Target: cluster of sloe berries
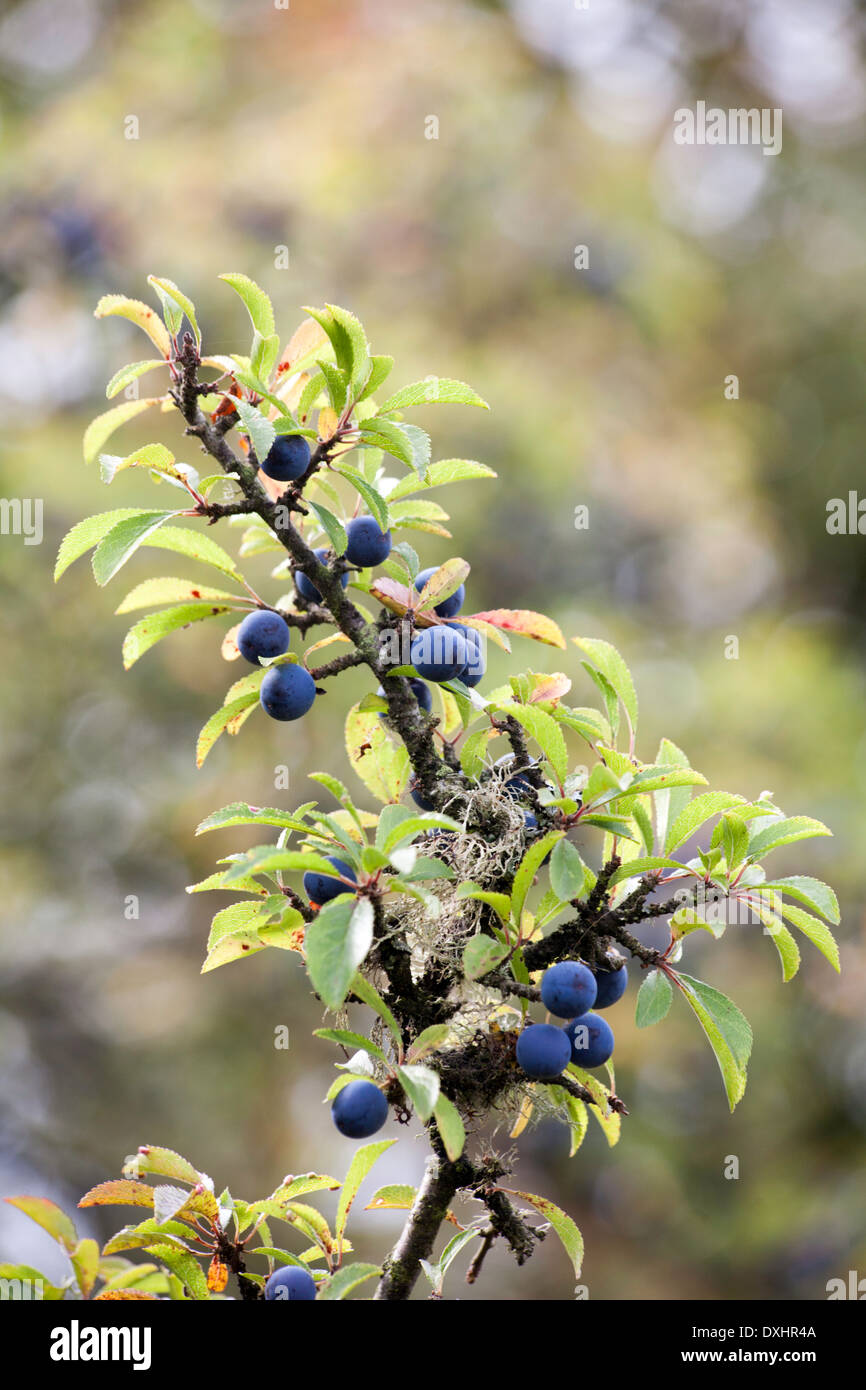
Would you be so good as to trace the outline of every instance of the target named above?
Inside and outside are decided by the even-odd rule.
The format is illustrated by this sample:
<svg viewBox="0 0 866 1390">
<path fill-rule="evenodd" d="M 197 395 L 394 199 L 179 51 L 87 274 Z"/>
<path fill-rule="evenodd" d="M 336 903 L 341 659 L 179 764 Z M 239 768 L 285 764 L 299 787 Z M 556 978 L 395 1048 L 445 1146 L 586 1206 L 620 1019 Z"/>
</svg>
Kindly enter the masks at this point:
<svg viewBox="0 0 866 1390">
<path fill-rule="evenodd" d="M 593 1011 L 609 1007 L 622 997 L 627 983 L 626 964 L 610 969 L 599 967 L 593 970 L 581 962 L 565 961 L 551 966 L 543 976 L 541 987 L 542 1002 L 551 1014 L 570 1021 L 565 1028 L 552 1024 L 536 1024 L 523 1030 L 518 1038 L 516 1050 L 517 1062 L 527 1076 L 534 1080 L 555 1080 L 571 1061 L 584 1068 L 600 1067 L 613 1055 L 615 1035 L 606 1020 Z"/>
<path fill-rule="evenodd" d="M 459 679 L 468 687 L 476 686 L 486 671 L 480 633 L 464 624 L 448 622 L 416 633 L 411 644 L 411 662 L 424 680 L 412 678 L 411 686 L 423 710 L 430 712 L 433 696 L 423 680 L 438 682 Z M 315 682 L 305 667 L 295 663 L 274 665 L 264 676 L 260 691 L 260 702 L 267 715 L 282 722 L 298 719 L 307 713 L 316 698 Z M 272 660 L 287 653 L 291 633 L 284 619 L 276 611 L 260 609 L 248 615 L 238 629 L 237 644 L 244 658 L 257 667 L 261 658 Z M 362 514 L 346 523 L 347 545 L 344 556 L 350 565 L 363 569 L 383 563 L 392 551 L 391 530 L 383 531 L 374 517 Z M 301 435 L 278 435 L 260 467 L 265 475 L 284 484 L 304 478 L 312 456 L 307 439 Z M 439 619 L 453 620 L 465 600 L 465 587 L 461 584 L 456 592 L 434 607 Z M 295 584 L 299 596 L 308 602 L 321 602 L 322 596 L 312 579 L 301 568 L 295 571 Z M 414 585 L 419 593 L 436 569 L 430 568 L 418 573 Z M 324 546 L 313 551 L 319 563 L 328 563 L 329 552 Z M 349 583 L 349 572 L 342 572 L 339 580 L 344 589 Z"/>
</svg>

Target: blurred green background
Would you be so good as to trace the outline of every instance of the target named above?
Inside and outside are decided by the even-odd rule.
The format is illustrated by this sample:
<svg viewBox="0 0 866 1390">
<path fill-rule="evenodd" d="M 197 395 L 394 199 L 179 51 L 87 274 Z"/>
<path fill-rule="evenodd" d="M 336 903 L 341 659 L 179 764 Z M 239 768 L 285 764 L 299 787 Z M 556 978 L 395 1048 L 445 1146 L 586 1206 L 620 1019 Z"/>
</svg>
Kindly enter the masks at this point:
<svg viewBox="0 0 866 1390">
<path fill-rule="evenodd" d="M 263 1196 L 289 1171 L 345 1172 L 354 1146 L 336 1134 L 320 1101 L 332 1076 L 330 1049 L 309 1036 L 321 1018 L 294 957 L 270 952 L 199 978 L 212 902 L 183 892 L 243 838 L 233 831 L 194 840 L 194 824 L 230 799 L 305 801 L 314 767 L 345 775 L 341 715 L 367 684 L 356 672 L 338 681 L 301 729 L 253 721 L 196 772 L 193 739 L 229 683 L 212 628 L 172 636 L 125 676 L 119 659 L 125 620 L 111 616 L 125 588 L 97 591 L 82 560 L 55 590 L 50 576 L 59 537 L 85 514 L 153 499 L 151 483 L 124 475 L 109 494 L 81 461 L 80 437 L 114 368 L 149 354 L 133 326 L 90 316 L 105 291 L 145 297 L 147 272 L 171 276 L 196 300 L 208 351 L 247 350 L 246 314 L 217 274 L 242 269 L 269 289 L 286 339 L 307 303 L 345 303 L 364 320 L 376 351 L 396 354 L 395 386 L 432 372 L 470 380 L 493 410 L 419 412 L 438 457 L 480 457 L 501 477 L 452 492 L 454 543 L 419 537 L 423 564 L 461 553 L 472 562 L 471 605 L 538 607 L 572 633 L 612 639 L 632 662 L 642 702 L 641 754 L 650 760 L 662 733 L 684 747 L 713 785 L 755 796 L 767 787 L 786 810 L 826 819 L 836 837 L 779 853 L 776 868 L 830 878 L 843 897 L 842 978 L 804 941 L 801 975 L 783 987 L 775 953 L 756 927 L 690 946 L 687 968 L 733 995 L 756 1029 L 749 1091 L 732 1118 L 704 1036 L 683 1010 L 649 1033 L 636 1035 L 628 1001 L 615 1010 L 618 1085 L 632 1113 L 612 1152 L 595 1126 L 571 1163 L 565 1129 L 547 1122 L 521 1137 L 518 1186 L 553 1197 L 576 1218 L 588 1242 L 584 1276 L 592 1298 L 824 1298 L 827 1279 L 866 1269 L 866 942 L 863 927 L 866 746 L 863 715 L 866 542 L 826 533 L 826 502 L 861 485 L 864 379 L 863 9 L 840 0 L 719 0 L 472 3 L 386 0 L 141 0 L 21 0 L 1 12 L 0 396 L 5 417 L 2 496 L 44 498 L 44 543 L 2 536 L 2 969 L 0 973 L 0 1191 L 44 1193 L 69 1205 L 144 1141 L 174 1146 L 241 1196 Z M 784 148 L 675 146 L 672 112 L 701 99 L 715 106 L 782 107 Z M 568 1263 L 552 1238 L 522 1271 L 497 1249 L 474 1290 L 452 1278 L 450 1297 L 553 1298 L 570 1294 Z M 2 1253 L 58 1273 L 49 1239 L 8 1207 L 0 1211 Z M 378 1167 L 379 1182 L 416 1179 L 426 1150 L 417 1130 L 388 1126 L 401 1140 Z M 396 1215 L 358 1212 L 354 1233 L 361 1258 L 380 1257 L 400 1226 Z M 568 670 L 589 704 L 577 656 L 516 642 L 523 666 Z M 190 570 L 143 551 L 123 579 Z M 81 1230 L 102 1236 L 122 1222 L 116 1213 L 82 1213 Z M 290 766 L 291 792 L 274 793 L 275 765 Z M 154 436 L 154 421 L 121 436 L 130 447 Z M 277 1025 L 290 1026 L 291 1051 L 273 1049 Z M 140 920 L 123 917 L 128 894 L 140 897 Z M 739 1180 L 724 1178 L 727 1155 L 740 1158 Z M 739 377 L 739 400 L 724 398 L 728 375 Z M 589 529 L 574 527 L 577 506 L 589 506 Z"/>
</svg>

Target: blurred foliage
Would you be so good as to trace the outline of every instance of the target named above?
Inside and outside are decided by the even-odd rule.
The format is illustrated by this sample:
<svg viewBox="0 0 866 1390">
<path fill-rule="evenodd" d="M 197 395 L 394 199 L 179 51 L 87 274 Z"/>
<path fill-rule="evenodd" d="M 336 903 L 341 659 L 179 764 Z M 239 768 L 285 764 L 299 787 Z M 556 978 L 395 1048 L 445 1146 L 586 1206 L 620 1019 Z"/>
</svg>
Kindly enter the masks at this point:
<svg viewBox="0 0 866 1390">
<path fill-rule="evenodd" d="M 346 302 L 413 379 L 413 365 L 470 379 L 493 406 L 491 416 L 431 418 L 437 455 L 481 457 L 502 481 L 465 488 L 453 549 L 473 561 L 472 604 L 542 608 L 565 628 L 612 639 L 632 662 L 643 703 L 647 757 L 664 730 L 715 785 L 792 804 L 834 826 L 837 836 L 810 849 L 811 868 L 843 890 L 842 980 L 811 954 L 787 988 L 765 943 L 752 939 L 701 960 L 699 973 L 734 995 L 756 1029 L 749 1095 L 732 1119 L 693 1021 L 674 1018 L 639 1043 L 625 1009 L 618 1009 L 618 1086 L 632 1113 L 616 1151 L 594 1132 L 572 1166 L 564 1130 L 543 1125 L 522 1137 L 521 1187 L 549 1192 L 583 1227 L 591 1297 L 822 1298 L 827 1279 L 866 1265 L 863 836 L 866 832 L 862 538 L 827 535 L 826 502 L 857 488 L 863 383 L 862 11 L 843 0 L 707 0 L 492 3 L 296 0 L 284 11 L 263 0 L 18 1 L 1 15 L 0 389 L 6 420 L 2 496 L 45 498 L 44 544 L 4 535 L 0 553 L 6 656 L 0 678 L 3 778 L 0 1188 L 49 1194 L 67 1205 L 114 1169 L 117 1154 L 159 1136 L 246 1194 L 347 1156 L 320 1103 L 330 1076 L 312 1032 L 320 1018 L 292 962 L 260 958 L 200 980 L 207 907 L 182 890 L 209 870 L 213 849 L 191 838 L 196 822 L 229 799 L 273 800 L 273 766 L 287 763 L 296 800 L 312 766 L 343 773 L 341 714 L 367 683 L 349 672 L 302 731 L 257 728 L 194 771 L 193 738 L 226 683 L 210 631 L 170 639 L 126 677 L 119 661 L 123 629 L 81 562 L 57 592 L 49 580 L 57 540 L 74 520 L 107 505 L 95 472 L 83 469 L 79 441 L 108 373 L 140 353 L 132 326 L 94 324 L 91 307 L 106 290 L 144 295 L 147 270 L 171 276 L 195 297 L 211 352 L 229 347 L 243 311 L 214 285 L 217 272 L 241 267 L 270 290 L 288 333 L 301 303 Z M 674 147 L 672 111 L 700 99 L 719 106 L 783 106 L 784 153 L 767 159 L 757 147 Z M 562 1290 L 562 1254 L 548 1241 L 522 1272 L 496 1251 L 471 1297 L 549 1297 Z M 0 1218 L 3 1253 L 43 1264 L 43 1239 L 8 1209 Z M 357 1258 L 378 1258 L 400 1218 L 375 1211 L 358 1220 Z M 424 1149 L 408 1136 L 381 1162 L 380 1182 L 414 1180 Z M 277 1025 L 291 1028 L 290 1052 L 272 1047 Z M 740 1158 L 739 1181 L 723 1178 L 728 1154 Z M 590 528 L 575 530 L 574 507 L 589 506 Z M 723 397 L 728 374 L 739 376 L 740 400 Z M 577 245 L 589 247 L 589 269 L 573 268 Z M 140 918 L 124 917 L 128 895 L 139 896 Z M 725 659 L 727 637 L 739 638 L 739 659 Z M 432 537 L 422 563 L 441 558 Z"/>
</svg>

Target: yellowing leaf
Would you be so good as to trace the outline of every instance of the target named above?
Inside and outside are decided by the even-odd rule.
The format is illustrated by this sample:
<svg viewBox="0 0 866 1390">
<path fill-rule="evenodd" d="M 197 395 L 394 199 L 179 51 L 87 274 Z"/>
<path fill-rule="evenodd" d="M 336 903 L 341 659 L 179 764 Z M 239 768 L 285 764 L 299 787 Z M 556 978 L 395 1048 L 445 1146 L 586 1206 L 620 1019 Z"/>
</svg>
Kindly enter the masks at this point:
<svg viewBox="0 0 866 1390">
<path fill-rule="evenodd" d="M 564 650 L 566 646 L 565 640 L 559 626 L 549 617 L 530 610 L 497 609 L 469 615 L 464 621 L 482 620 L 497 628 L 516 633 Z"/>
<path fill-rule="evenodd" d="M 551 702 L 556 703 L 572 688 L 572 682 L 564 673 L 556 672 L 547 674 L 532 674 L 531 678 L 534 684 L 528 699 L 528 703 Z"/>
<path fill-rule="evenodd" d="M 170 356 L 171 342 L 167 329 L 161 318 L 152 308 L 142 301 L 131 299 L 119 294 L 108 294 L 100 299 L 94 312 L 94 317 L 120 316 L 134 323 L 143 330 L 166 359 Z"/>
<path fill-rule="evenodd" d="M 240 624 L 238 623 L 231 627 L 225 634 L 221 644 L 220 653 L 223 659 L 227 661 L 234 661 L 240 659 L 241 655 L 236 639 Z"/>
<path fill-rule="evenodd" d="M 143 399 L 124 401 L 95 417 L 87 427 L 82 442 L 84 461 L 89 464 L 94 461 L 111 435 L 123 424 L 159 402 L 159 398 L 143 398 Z"/>
<path fill-rule="evenodd" d="M 383 803 L 396 802 L 408 784 L 409 772 L 409 759 L 405 748 L 398 746 L 389 739 L 376 712 L 363 712 L 356 706 L 350 709 L 346 722 L 345 733 L 347 751 L 353 769 L 372 793 Z"/>
<path fill-rule="evenodd" d="M 527 1094 L 523 1098 L 519 1112 L 512 1129 L 508 1136 L 512 1138 L 518 1138 L 526 1128 L 532 1115 L 534 1108 L 534 1101 L 532 1096 Z"/>
<path fill-rule="evenodd" d="M 118 1179 L 104 1182 L 89 1190 L 78 1203 L 79 1207 L 111 1205 L 129 1205 L 153 1208 L 154 1201 L 153 1189 L 150 1185 L 130 1179 Z"/>
<path fill-rule="evenodd" d="M 46 1198 L 26 1196 L 18 1196 L 3 1199 L 9 1204 L 16 1207 L 44 1229 L 69 1252 L 77 1245 L 78 1239 L 74 1224 L 66 1214 L 54 1203 Z"/>
</svg>

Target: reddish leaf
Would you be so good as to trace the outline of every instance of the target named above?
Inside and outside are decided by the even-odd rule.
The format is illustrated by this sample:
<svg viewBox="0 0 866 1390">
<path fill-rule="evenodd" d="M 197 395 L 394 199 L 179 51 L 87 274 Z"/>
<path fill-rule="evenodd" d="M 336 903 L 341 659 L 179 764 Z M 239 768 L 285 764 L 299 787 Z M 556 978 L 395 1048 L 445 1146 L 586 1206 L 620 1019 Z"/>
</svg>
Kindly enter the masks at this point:
<svg viewBox="0 0 866 1390">
<path fill-rule="evenodd" d="M 153 1208 L 154 1203 L 153 1188 L 147 1184 L 126 1179 L 103 1182 L 87 1192 L 78 1203 L 79 1207 L 110 1205 L 129 1205 Z"/>
<path fill-rule="evenodd" d="M 556 703 L 572 688 L 572 681 L 564 673 L 556 672 L 545 674 L 537 674 L 533 673 L 532 678 L 535 684 L 528 698 L 528 703 L 550 702 Z"/>
<path fill-rule="evenodd" d="M 483 620 L 498 628 L 521 634 L 530 638 L 564 650 L 566 646 L 565 640 L 558 625 L 549 617 L 530 610 L 497 609 L 470 615 L 465 621 L 476 619 Z"/>
<path fill-rule="evenodd" d="M 158 1300 L 158 1295 L 144 1291 L 129 1289 L 119 1289 L 117 1290 L 107 1290 L 95 1296 L 94 1301 L 111 1301 Z"/>
<path fill-rule="evenodd" d="M 371 586 L 370 593 L 385 607 L 399 616 L 404 616 L 410 610 L 414 611 L 420 596 L 414 589 L 411 590 L 399 582 L 386 577 L 379 577 Z M 438 618 L 433 614 L 415 612 L 415 623 L 417 627 L 429 627 L 438 624 Z"/>
</svg>

